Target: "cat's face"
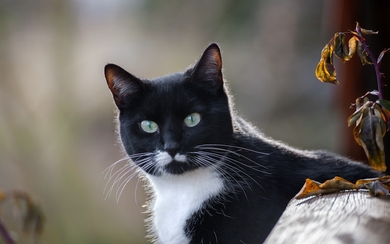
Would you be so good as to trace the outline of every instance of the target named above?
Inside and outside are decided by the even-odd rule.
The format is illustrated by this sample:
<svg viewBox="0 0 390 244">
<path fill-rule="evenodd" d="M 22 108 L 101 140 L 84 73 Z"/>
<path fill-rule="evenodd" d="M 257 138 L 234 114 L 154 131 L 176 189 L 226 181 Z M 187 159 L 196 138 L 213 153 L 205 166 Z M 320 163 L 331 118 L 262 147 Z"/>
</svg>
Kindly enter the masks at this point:
<svg viewBox="0 0 390 244">
<path fill-rule="evenodd" d="M 224 88 L 221 69 L 222 63 L 219 49 L 216 44 L 211 44 L 205 51 L 196 65 L 182 73 L 178 73 L 151 80 L 139 79 L 114 64 L 109 64 L 104 68 L 107 82 L 119 111 L 120 134 L 123 145 L 130 158 L 145 172 L 157 176 L 165 173 L 172 174 L 181 174 L 202 167 L 209 167 L 217 160 L 205 160 L 201 158 L 200 148 L 207 145 L 228 143 L 232 138 L 233 131 L 229 106 L 228 97 Z"/>
</svg>

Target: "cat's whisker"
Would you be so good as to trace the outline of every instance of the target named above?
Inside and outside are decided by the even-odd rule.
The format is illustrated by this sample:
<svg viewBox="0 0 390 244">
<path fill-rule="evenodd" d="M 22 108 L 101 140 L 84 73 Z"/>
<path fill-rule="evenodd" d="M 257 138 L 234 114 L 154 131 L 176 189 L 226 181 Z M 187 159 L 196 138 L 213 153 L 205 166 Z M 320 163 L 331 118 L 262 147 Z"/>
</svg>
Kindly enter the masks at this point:
<svg viewBox="0 0 390 244">
<path fill-rule="evenodd" d="M 135 170 L 135 171 L 122 181 L 123 177 L 127 174 L 133 170 L 134 169 L 130 169 L 123 174 L 122 175 L 117 181 L 114 185 L 117 184 L 116 197 L 117 202 L 119 202 L 120 197 L 122 194 L 125 187 L 132 178 L 134 178 L 135 175 L 139 174 L 140 170 L 138 169 Z M 154 166 L 152 160 L 151 162 L 150 158 L 145 158 L 136 162 L 138 166 L 139 167 L 146 171 L 147 171 L 152 167 Z M 138 180 L 137 183 L 138 185 Z"/>
<path fill-rule="evenodd" d="M 247 198 L 246 192 L 244 188 L 238 180 L 231 174 L 227 171 L 225 170 L 221 167 L 217 167 L 217 166 L 220 162 L 220 161 L 211 157 L 204 155 L 201 156 L 203 157 L 198 157 L 197 156 L 196 161 L 201 163 L 203 165 L 207 166 L 211 164 L 212 169 L 217 172 L 218 172 L 220 176 L 222 176 L 225 180 L 229 181 L 229 179 L 225 177 L 227 175 L 231 177 L 241 189 L 243 192 L 246 198 Z M 252 190 L 249 184 L 248 184 L 243 176 L 239 175 L 239 176 L 245 183 L 249 188 L 251 190 Z"/>
<path fill-rule="evenodd" d="M 106 178 L 109 174 L 110 176 L 115 166 L 119 163 L 123 162 L 124 160 L 128 160 L 130 159 L 129 156 L 126 156 L 122 158 L 112 164 L 105 169 L 105 170 L 101 173 L 106 175 L 105 176 L 104 178 Z"/>
<path fill-rule="evenodd" d="M 210 158 L 211 159 L 215 160 L 216 163 L 222 159 L 226 160 L 227 163 L 223 164 L 222 163 L 222 167 L 226 167 L 240 172 L 239 176 L 243 179 L 248 186 L 250 186 L 250 184 L 246 182 L 242 175 L 244 175 L 261 187 L 262 187 L 256 180 L 245 172 L 245 171 L 240 165 L 248 167 L 252 169 L 254 168 L 245 164 L 238 160 L 231 158 L 226 155 L 222 155 L 218 153 L 209 152 L 205 151 L 200 151 L 198 152 L 194 152 L 194 154 L 198 154 L 204 157 L 206 156 Z M 262 173 L 263 173 L 263 171 L 259 170 L 256 170 Z M 220 158 L 218 159 L 215 158 Z"/>
<path fill-rule="evenodd" d="M 116 193 L 116 198 L 117 202 L 119 202 L 120 196 L 121 196 L 124 189 L 127 184 L 134 176 L 138 174 L 139 173 L 135 171 L 135 172 L 132 173 L 124 180 L 118 185 Z M 128 173 L 127 171 L 126 175 Z"/>
<path fill-rule="evenodd" d="M 107 193 L 106 198 L 111 195 L 112 192 L 115 187 L 118 183 L 124 176 L 125 175 L 132 170 L 133 166 L 129 164 L 127 164 L 118 170 L 113 176 L 116 175 L 116 177 L 111 184 L 112 184 L 110 188 L 108 189 Z M 112 177 L 111 177 L 109 181 L 106 184 L 105 190 L 103 191 L 106 191 L 106 188 L 108 184 L 110 184 Z"/>
<path fill-rule="evenodd" d="M 217 159 L 213 157 L 217 157 L 220 155 L 210 154 L 211 158 L 215 161 L 215 164 L 220 164 L 220 165 L 219 169 L 225 173 L 227 173 L 240 187 L 243 191 L 245 194 L 245 187 L 241 186 L 243 182 L 252 192 L 252 189 L 251 184 L 248 183 L 247 178 L 251 180 L 260 186 L 257 181 L 247 174 L 242 168 L 237 165 L 233 164 L 235 163 L 230 161 L 233 160 L 225 156 L 224 155 L 221 160 L 220 158 Z M 241 178 L 241 181 L 237 179 L 237 177 Z M 224 161 L 222 160 L 227 160 L 222 163 L 219 161 Z M 230 172 L 235 172 L 238 174 L 234 174 Z M 226 169 L 230 169 L 231 170 L 226 170 Z"/>
<path fill-rule="evenodd" d="M 237 149 L 255 153 L 260 154 L 267 156 L 271 154 L 269 153 L 261 152 L 254 150 L 243 147 L 231 145 L 221 144 L 203 144 L 195 146 L 195 148 L 209 147 L 224 147 Z"/>
<path fill-rule="evenodd" d="M 126 185 L 134 176 L 138 174 L 138 170 L 137 163 L 140 167 L 146 164 L 147 166 L 150 159 L 150 157 L 154 154 L 150 153 L 137 153 L 139 154 L 134 154 L 123 158 L 114 163 L 107 168 L 103 171 L 106 175 L 105 174 L 105 179 L 108 175 L 108 180 L 104 189 L 105 193 L 107 189 L 106 200 L 114 190 L 116 186 L 116 197 L 118 202 L 120 197 L 120 196 L 124 189 Z M 113 173 L 115 166 L 119 163 L 125 160 L 129 160 L 133 162 L 126 162 L 126 164 Z M 108 184 L 111 184 L 111 187 L 107 190 Z M 151 165 L 146 167 L 147 168 L 151 167 Z M 134 172 L 132 173 L 129 175 L 130 172 Z"/>
<path fill-rule="evenodd" d="M 265 169 L 269 169 L 267 167 L 260 164 L 236 151 L 229 150 L 222 148 L 216 146 L 223 146 L 228 147 L 237 148 L 241 150 L 244 149 L 254 153 L 256 153 L 255 152 L 266 155 L 263 153 L 241 147 L 232 146 L 220 144 L 208 144 L 204 145 L 200 145 L 194 148 L 198 148 L 204 151 L 206 150 L 210 150 L 221 151 L 226 153 L 230 153 L 242 158 L 246 160 L 251 162 L 257 166 L 259 166 Z M 268 172 L 260 170 L 255 167 L 250 166 L 243 163 L 240 161 L 236 161 L 238 162 L 245 166 L 250 168 L 261 173 L 268 174 L 270 174 Z M 209 145 L 215 145 L 213 146 L 207 146 Z"/>
</svg>

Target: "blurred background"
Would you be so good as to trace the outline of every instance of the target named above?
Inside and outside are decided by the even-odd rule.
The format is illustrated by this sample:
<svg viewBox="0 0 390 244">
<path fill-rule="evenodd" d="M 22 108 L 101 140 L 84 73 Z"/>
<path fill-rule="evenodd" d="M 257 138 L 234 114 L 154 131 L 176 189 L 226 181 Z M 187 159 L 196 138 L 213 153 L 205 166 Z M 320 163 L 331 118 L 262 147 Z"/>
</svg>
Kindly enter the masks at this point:
<svg viewBox="0 0 390 244">
<path fill-rule="evenodd" d="M 145 193 L 136 178 L 129 182 L 117 203 L 114 195 L 106 199 L 104 189 L 107 182 L 102 171 L 124 156 L 115 134 L 115 108 L 103 74 L 104 65 L 110 62 L 121 66 L 138 77 L 151 78 L 183 70 L 198 59 L 209 43 L 218 42 L 222 50 L 224 73 L 233 94 L 238 112 L 259 127 L 265 134 L 299 148 L 308 149 L 325 149 L 345 154 L 345 137 L 353 138 L 349 131 L 345 135 L 346 119 L 338 107 L 348 108 L 354 99 L 338 104 L 342 86 L 323 84 L 316 80 L 314 73 L 322 48 L 332 37 L 334 32 L 353 29 L 360 16 L 342 20 L 342 11 L 362 3 L 357 1 L 345 8 L 340 1 L 310 1 L 298 0 L 262 1 L 255 0 L 193 1 L 171 0 L 167 1 L 135 0 L 0 0 L 0 190 L 20 189 L 28 192 L 43 209 L 46 219 L 44 232 L 39 243 L 146 243 L 143 221 L 147 216 L 144 209 Z M 21 243 L 32 243 L 32 238 L 21 235 L 12 215 L 12 206 L 4 207 L 2 213 L 9 228 Z M 340 62 L 336 62 L 340 83 L 345 77 Z M 376 26 L 361 25 L 366 28 L 377 30 Z"/>
</svg>

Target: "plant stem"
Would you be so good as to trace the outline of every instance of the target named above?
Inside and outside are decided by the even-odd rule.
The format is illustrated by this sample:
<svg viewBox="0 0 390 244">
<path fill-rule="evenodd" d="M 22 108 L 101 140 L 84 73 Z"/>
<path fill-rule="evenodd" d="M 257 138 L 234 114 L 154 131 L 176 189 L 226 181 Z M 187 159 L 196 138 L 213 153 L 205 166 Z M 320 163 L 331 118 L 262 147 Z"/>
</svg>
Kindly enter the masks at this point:
<svg viewBox="0 0 390 244">
<path fill-rule="evenodd" d="M 15 243 L 11 237 L 8 231 L 5 227 L 0 218 L 0 234 L 3 238 L 6 244 L 13 244 Z"/>
<path fill-rule="evenodd" d="M 382 86 L 383 88 L 382 79 L 382 75 L 380 71 L 380 64 L 378 63 L 377 62 L 373 54 L 369 49 L 365 47 L 366 50 L 370 58 L 373 63 L 374 68 L 375 70 L 377 83 L 378 91 L 378 95 L 379 99 L 383 100 L 383 95 Z"/>
<path fill-rule="evenodd" d="M 360 26 L 359 27 L 358 23 L 355 29 L 356 31 L 359 35 L 359 40 L 363 46 L 369 57 L 374 67 L 376 75 L 377 86 L 378 90 L 378 98 L 382 100 L 383 99 L 383 95 L 382 86 L 383 88 L 382 79 L 382 75 L 380 71 L 380 65 L 377 61 L 375 57 L 368 47 L 368 46 L 365 41 L 365 38 L 363 38 L 363 34 L 362 34 Z"/>
</svg>

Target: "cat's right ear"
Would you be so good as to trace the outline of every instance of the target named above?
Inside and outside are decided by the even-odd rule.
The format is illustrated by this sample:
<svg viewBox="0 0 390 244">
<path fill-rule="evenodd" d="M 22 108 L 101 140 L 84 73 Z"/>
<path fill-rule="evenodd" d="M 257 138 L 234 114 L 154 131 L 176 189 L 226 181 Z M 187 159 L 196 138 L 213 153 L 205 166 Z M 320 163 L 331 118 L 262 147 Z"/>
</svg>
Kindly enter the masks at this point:
<svg viewBox="0 0 390 244">
<path fill-rule="evenodd" d="M 142 89 L 143 85 L 142 81 L 126 71 L 122 68 L 114 64 L 107 64 L 104 69 L 106 79 L 108 86 L 112 93 L 115 102 L 118 108 L 124 107 L 128 101 L 129 97 L 137 93 Z"/>
</svg>

